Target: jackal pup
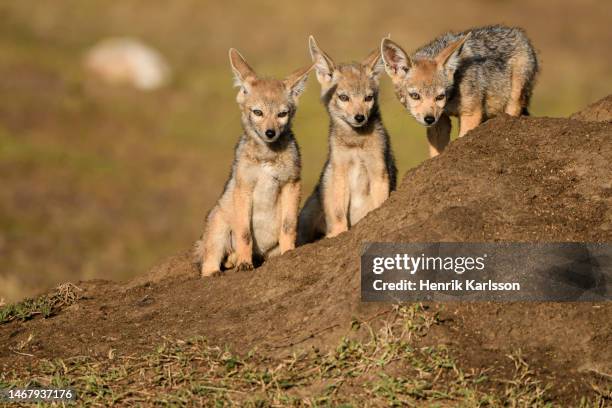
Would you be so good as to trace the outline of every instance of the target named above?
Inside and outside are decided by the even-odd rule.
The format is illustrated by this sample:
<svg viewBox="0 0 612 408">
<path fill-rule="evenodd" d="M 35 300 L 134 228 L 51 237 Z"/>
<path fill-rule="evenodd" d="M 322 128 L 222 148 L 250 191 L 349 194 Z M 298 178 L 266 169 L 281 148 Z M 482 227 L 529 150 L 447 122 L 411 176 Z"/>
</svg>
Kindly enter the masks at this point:
<svg viewBox="0 0 612 408">
<path fill-rule="evenodd" d="M 300 180 L 301 162 L 297 143 L 291 130 L 291 122 L 296 110 L 298 97 L 303 92 L 308 73 L 311 67 L 299 70 L 283 80 L 260 78 L 235 49 L 230 49 L 229 54 L 231 66 L 235 77 L 235 84 L 240 88 L 237 97 L 244 132 L 237 144 L 230 177 L 218 202 L 209 214 L 202 238 L 196 245 L 196 256 L 201 262 L 201 276 L 209 276 L 219 271 L 223 261 L 227 268 L 235 266 L 240 270 L 253 269 L 253 256 L 265 258 L 294 249 L 296 239 L 296 228 L 300 195 Z"/>
<path fill-rule="evenodd" d="M 478 28 L 457 34 L 445 33 L 409 56 L 399 45 L 387 38 L 382 40 L 381 51 L 386 70 L 393 82 L 397 96 L 418 122 L 426 126 L 431 156 L 436 156 L 445 148 L 450 139 L 451 124 L 449 116 L 458 116 L 460 121 L 460 137 L 488 118 L 504 112 L 513 116 L 526 114 L 538 70 L 538 63 L 535 51 L 523 30 L 498 25 Z"/>
<path fill-rule="evenodd" d="M 308 40 L 317 78 L 321 85 L 322 98 L 330 117 L 328 158 L 317 186 L 306 202 L 300 214 L 298 232 L 298 244 L 309 243 L 322 236 L 331 237 L 349 229 L 369 212 L 382 204 L 396 185 L 396 169 L 388 135 L 383 125 L 378 104 L 379 76 L 383 70 L 379 49 L 375 50 L 362 63 L 336 64 L 317 44 L 312 35 Z"/>
</svg>

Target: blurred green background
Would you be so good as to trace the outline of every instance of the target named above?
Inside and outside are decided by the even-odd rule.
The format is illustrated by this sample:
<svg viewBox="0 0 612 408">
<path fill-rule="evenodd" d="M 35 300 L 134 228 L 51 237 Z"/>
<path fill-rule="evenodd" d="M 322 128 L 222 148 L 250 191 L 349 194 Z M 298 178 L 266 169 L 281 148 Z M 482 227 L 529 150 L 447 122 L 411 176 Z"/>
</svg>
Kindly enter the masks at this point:
<svg viewBox="0 0 612 408">
<path fill-rule="evenodd" d="M 63 281 L 94 278 L 124 279 L 143 272 L 163 258 L 189 247 L 201 232 L 205 215 L 220 193 L 230 168 L 234 145 L 241 131 L 227 55 L 228 47 L 237 47 L 258 72 L 281 77 L 308 63 L 307 36 L 314 33 L 320 45 L 337 61 L 362 60 L 388 33 L 409 51 L 447 30 L 463 30 L 476 25 L 503 23 L 525 27 L 539 53 L 542 68 L 531 109 L 533 115 L 565 116 L 610 92 L 612 85 L 611 29 L 612 1 L 554 1 L 466 0 L 446 2 L 378 1 L 247 2 L 130 0 L 64 0 L 42 1 L 1 1 L 0 7 L 0 300 L 10 301 L 33 294 Z M 172 82 L 161 90 L 145 93 L 130 88 L 105 86 L 84 73 L 82 62 L 85 51 L 100 39 L 119 35 L 135 36 L 159 50 L 166 57 L 174 73 Z M 309 194 L 325 159 L 328 118 L 319 100 L 319 87 L 312 75 L 299 108 L 294 128 L 303 152 L 304 195 Z M 387 76 L 382 77 L 381 106 L 401 174 L 428 157 L 424 129 L 418 126 L 395 100 Z"/>
</svg>

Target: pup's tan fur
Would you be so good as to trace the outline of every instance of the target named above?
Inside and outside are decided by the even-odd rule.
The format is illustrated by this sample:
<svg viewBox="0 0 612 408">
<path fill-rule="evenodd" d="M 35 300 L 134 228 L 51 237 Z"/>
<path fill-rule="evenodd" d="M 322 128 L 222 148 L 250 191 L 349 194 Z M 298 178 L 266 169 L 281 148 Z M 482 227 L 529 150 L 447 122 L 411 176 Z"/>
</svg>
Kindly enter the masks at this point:
<svg viewBox="0 0 612 408">
<path fill-rule="evenodd" d="M 291 121 L 296 111 L 297 101 L 304 88 L 308 73 L 311 67 L 297 71 L 284 80 L 260 78 L 236 50 L 230 49 L 230 60 L 236 83 L 240 88 L 237 99 L 241 112 L 242 124 L 244 131 L 235 149 L 235 156 L 230 177 L 218 202 L 209 214 L 202 238 L 196 245 L 195 254 L 201 265 L 201 276 L 209 276 L 220 271 L 223 261 L 226 268 L 237 266 L 239 270 L 253 269 L 253 256 L 264 259 L 277 254 L 281 254 L 295 247 L 298 210 L 300 198 L 300 176 L 301 166 L 299 149 L 291 129 Z"/>
<path fill-rule="evenodd" d="M 311 242 L 322 236 L 333 237 L 348 229 L 371 211 L 381 205 L 395 188 L 396 180 L 396 170 L 388 136 L 382 122 L 377 100 L 379 75 L 382 71 L 380 53 L 377 49 L 361 63 L 337 64 L 319 47 L 312 36 L 309 43 L 317 78 L 322 88 L 322 99 L 330 115 L 329 148 L 328 159 L 325 165 L 319 182 L 300 213 L 298 233 L 298 244 Z"/>
</svg>

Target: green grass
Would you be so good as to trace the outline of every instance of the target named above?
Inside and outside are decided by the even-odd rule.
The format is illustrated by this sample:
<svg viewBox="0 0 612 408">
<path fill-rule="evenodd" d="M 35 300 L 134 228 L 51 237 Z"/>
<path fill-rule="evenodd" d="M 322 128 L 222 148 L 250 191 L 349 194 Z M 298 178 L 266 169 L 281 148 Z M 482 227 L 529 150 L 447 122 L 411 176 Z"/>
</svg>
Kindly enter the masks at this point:
<svg viewBox="0 0 612 408">
<path fill-rule="evenodd" d="M 506 407 L 553 407 L 548 394 L 549 386 L 539 381 L 519 351 L 507 357 L 516 364 L 514 372 L 509 378 L 497 378 L 486 371 L 463 371 L 455 359 L 452 350 L 443 345 L 419 346 L 419 339 L 438 323 L 437 315 L 417 304 L 410 306 L 394 307 L 380 327 L 375 330 L 368 322 L 354 321 L 350 333 L 333 348 L 326 350 L 312 348 L 285 355 L 274 353 L 275 357 L 254 350 L 244 355 L 238 355 L 225 348 L 211 344 L 201 337 L 184 340 L 166 339 L 151 352 L 134 355 L 121 355 L 111 348 L 103 358 L 81 357 L 37 361 L 31 370 L 17 369 L 0 374 L 0 387 L 71 387 L 77 390 L 79 406 L 118 406 L 135 405 L 158 406 L 241 406 L 260 407 L 283 406 L 425 406 Z M 595 406 L 605 397 L 595 394 L 582 400 L 582 407 Z"/>
<path fill-rule="evenodd" d="M 39 315 L 45 318 L 51 317 L 57 313 L 63 308 L 72 305 L 81 298 L 80 293 L 82 290 L 73 284 L 69 283 L 60 284 L 52 293 L 33 298 L 28 298 L 16 303 L 6 305 L 0 304 L 0 325 L 15 320 L 25 321 Z"/>
</svg>

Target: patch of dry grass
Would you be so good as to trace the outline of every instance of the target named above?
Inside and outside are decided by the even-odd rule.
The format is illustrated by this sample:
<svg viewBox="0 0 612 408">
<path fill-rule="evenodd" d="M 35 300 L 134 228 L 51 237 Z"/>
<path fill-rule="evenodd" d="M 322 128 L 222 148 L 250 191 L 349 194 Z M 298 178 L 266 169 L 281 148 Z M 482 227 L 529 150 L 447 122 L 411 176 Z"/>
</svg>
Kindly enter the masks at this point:
<svg viewBox="0 0 612 408">
<path fill-rule="evenodd" d="M 71 387 L 77 390 L 79 406 L 120 406 L 133 405 L 156 406 L 244 406 L 261 407 L 284 406 L 385 406 L 548 407 L 554 405 L 547 395 L 548 386 L 539 381 L 519 351 L 508 358 L 515 363 L 515 373 L 509 378 L 494 378 L 485 371 L 463 371 L 453 357 L 453 351 L 442 345 L 424 347 L 419 345 L 419 338 L 427 334 L 431 326 L 438 324 L 437 315 L 417 304 L 394 308 L 379 329 L 375 330 L 368 322 L 354 321 L 349 334 L 336 347 L 327 350 L 309 349 L 278 357 L 265 356 L 255 350 L 245 355 L 237 355 L 225 348 L 210 344 L 203 338 L 180 340 L 165 339 L 154 351 L 140 355 L 123 356 L 111 349 L 105 358 L 80 357 L 63 360 L 40 360 L 31 371 L 17 369 L 0 375 L 0 387 Z M 603 395 L 584 397 L 581 406 L 602 406 Z"/>
<path fill-rule="evenodd" d="M 53 316 L 63 308 L 71 305 L 77 302 L 81 297 L 82 289 L 71 283 L 63 283 L 57 287 L 54 291 L 49 294 L 34 298 L 29 298 L 17 303 L 5 305 L 4 301 L 0 302 L 0 324 L 7 323 L 16 320 L 20 320 L 25 321 L 39 315 L 45 318 Z"/>
</svg>

